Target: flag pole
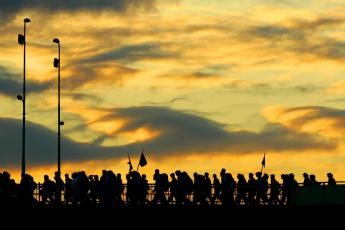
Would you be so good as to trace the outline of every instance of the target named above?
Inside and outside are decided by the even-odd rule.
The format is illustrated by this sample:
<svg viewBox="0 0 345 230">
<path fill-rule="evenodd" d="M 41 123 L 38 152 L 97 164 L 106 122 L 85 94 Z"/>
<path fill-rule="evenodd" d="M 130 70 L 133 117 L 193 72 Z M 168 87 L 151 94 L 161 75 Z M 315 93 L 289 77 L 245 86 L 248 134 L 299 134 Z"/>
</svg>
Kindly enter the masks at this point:
<svg viewBox="0 0 345 230">
<path fill-rule="evenodd" d="M 137 171 L 137 173 L 140 165 L 141 155 L 140 158 L 138 162 Z M 142 150 L 142 154 L 143 152 L 145 150 Z"/>
<path fill-rule="evenodd" d="M 262 164 L 261 171 L 261 173 L 262 175 L 263 167 L 265 167 L 265 154 L 267 153 L 264 153 L 264 157 L 261 164 Z"/>
</svg>

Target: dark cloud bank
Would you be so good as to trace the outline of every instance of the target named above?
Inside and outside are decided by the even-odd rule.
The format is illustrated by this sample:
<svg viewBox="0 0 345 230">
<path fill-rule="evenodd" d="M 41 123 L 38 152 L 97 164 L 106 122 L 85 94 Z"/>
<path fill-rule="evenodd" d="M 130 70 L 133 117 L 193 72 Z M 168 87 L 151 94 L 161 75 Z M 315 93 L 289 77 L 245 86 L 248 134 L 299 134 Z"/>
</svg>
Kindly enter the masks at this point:
<svg viewBox="0 0 345 230">
<path fill-rule="evenodd" d="M 336 143 L 305 133 L 298 133 L 287 129 L 277 124 L 268 124 L 266 128 L 258 133 L 243 131 L 226 131 L 223 125 L 199 116 L 163 107 L 132 107 L 109 110 L 108 116 L 101 117 L 99 121 L 109 121 L 126 118 L 129 122 L 114 133 L 115 137 L 118 133 L 134 130 L 140 127 L 145 127 L 151 130 L 155 130 L 161 133 L 158 137 L 142 142 L 137 142 L 122 146 L 108 147 L 99 146 L 100 141 L 93 143 L 82 143 L 63 137 L 62 142 L 63 161 L 74 162 L 81 162 L 91 160 L 113 159 L 127 156 L 127 153 L 139 152 L 143 147 L 153 157 L 163 157 L 173 155 L 186 155 L 190 153 L 197 153 L 201 154 L 223 152 L 230 154 L 240 154 L 259 153 L 265 151 L 294 151 L 298 152 L 306 150 L 331 150 L 337 147 Z M 27 159 L 30 165 L 55 164 L 56 158 L 56 133 L 40 125 L 28 122 L 27 133 Z M 16 166 L 20 163 L 21 149 L 21 121 L 16 119 L 0 118 L 0 167 Z M 105 135 L 104 139 L 109 138 Z"/>
<path fill-rule="evenodd" d="M 127 12 L 128 10 L 141 8 L 142 9 L 150 9 L 154 8 L 156 0 L 2 0 L 0 3 L 0 15 L 2 15 L 3 19 L 9 19 L 13 17 L 20 12 L 24 11 L 33 10 L 42 11 L 48 14 L 52 13 L 61 12 L 68 12 L 72 13 L 78 11 L 91 11 L 95 12 L 103 10 L 107 10 L 116 12 L 121 13 Z"/>
<path fill-rule="evenodd" d="M 22 76 L 17 75 L 19 74 L 12 73 L 5 68 L 1 66 L 0 67 L 0 95 L 16 98 L 16 95 L 21 93 L 22 91 L 22 82 L 19 80 L 22 80 Z M 51 81 L 41 82 L 29 80 L 27 82 L 27 92 L 28 94 L 33 93 L 39 93 L 49 89 L 49 88 L 53 87 L 55 83 Z"/>
</svg>

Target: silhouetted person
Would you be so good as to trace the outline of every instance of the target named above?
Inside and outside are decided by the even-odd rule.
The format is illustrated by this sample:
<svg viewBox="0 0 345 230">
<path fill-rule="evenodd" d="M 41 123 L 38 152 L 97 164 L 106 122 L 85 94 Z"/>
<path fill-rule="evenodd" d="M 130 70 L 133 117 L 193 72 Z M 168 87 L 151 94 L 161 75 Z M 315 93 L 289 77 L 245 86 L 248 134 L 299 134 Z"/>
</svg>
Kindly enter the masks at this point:
<svg viewBox="0 0 345 230">
<path fill-rule="evenodd" d="M 152 202 L 153 204 L 157 204 L 159 202 L 164 205 L 168 203 L 167 202 L 165 195 L 165 190 L 168 186 L 168 182 L 165 180 L 167 179 L 165 175 L 161 174 L 160 173 L 158 169 L 156 169 L 153 178 L 154 182 L 155 180 L 155 185 L 154 190 L 155 194 L 153 199 Z"/>
<path fill-rule="evenodd" d="M 91 204 L 95 205 L 97 203 L 98 195 L 98 191 L 99 183 L 98 176 L 89 175 L 89 184 L 90 188 L 89 195 L 89 200 Z"/>
<path fill-rule="evenodd" d="M 262 196 L 263 189 L 262 178 L 262 173 L 260 172 L 258 172 L 255 174 L 257 178 L 256 181 L 256 192 L 257 190 L 256 199 L 256 203 L 259 204 L 260 204 L 260 199 Z"/>
<path fill-rule="evenodd" d="M 85 206 L 88 202 L 88 198 L 89 182 L 88 178 L 85 172 L 83 171 L 82 171 L 78 174 L 77 181 L 77 185 L 79 198 L 80 204 L 81 206 Z"/>
<path fill-rule="evenodd" d="M 334 178 L 332 173 L 327 173 L 328 181 L 328 185 L 331 186 L 336 185 L 336 180 Z"/>
<path fill-rule="evenodd" d="M 247 197 L 247 193 L 248 187 L 247 182 L 243 174 L 238 174 L 237 177 L 238 180 L 237 185 L 237 190 L 236 203 L 238 206 L 241 202 L 242 200 L 246 205 L 248 202 Z"/>
<path fill-rule="evenodd" d="M 182 172 L 179 170 L 178 169 L 175 173 L 177 177 L 178 182 L 177 186 L 176 199 L 176 204 L 179 205 L 183 204 L 186 205 L 190 205 L 191 203 L 191 202 L 188 198 L 188 194 L 192 192 L 193 190 L 193 182 L 189 176 L 186 172 Z"/>
<path fill-rule="evenodd" d="M 275 179 L 275 175 L 273 173 L 270 177 L 271 182 L 270 187 L 270 203 L 274 205 L 278 205 L 279 203 L 279 195 L 281 186 L 280 186 L 279 182 Z"/>
<path fill-rule="evenodd" d="M 261 183 L 259 189 L 259 194 L 258 192 L 259 200 L 260 200 L 265 204 L 270 204 L 270 201 L 267 196 L 269 184 L 268 186 L 268 178 L 269 178 L 268 174 L 264 174 L 261 179 Z"/>
<path fill-rule="evenodd" d="M 310 179 L 312 187 L 313 186 L 319 186 L 321 183 L 316 180 L 316 176 L 314 175 L 310 175 Z"/>
<path fill-rule="evenodd" d="M 281 205 L 285 205 L 286 203 L 287 198 L 288 196 L 289 190 L 288 179 L 288 175 L 284 174 L 281 175 L 282 183 L 282 194 L 280 202 Z"/>
<path fill-rule="evenodd" d="M 1 187 L 0 191 L 1 197 L 0 195 L 1 203 L 6 206 L 7 206 L 11 205 L 16 202 L 18 202 L 19 197 L 20 195 L 18 189 L 18 187 L 13 179 L 12 179 L 10 174 L 6 171 L 5 171 L 1 174 L 0 175 L 0 189 Z"/>
<path fill-rule="evenodd" d="M 101 202 L 102 206 L 105 206 L 106 204 L 106 188 L 107 172 L 106 170 L 102 170 L 102 176 L 101 174 L 99 185 L 100 183 L 100 189 L 99 187 L 100 191 L 98 192 L 100 192 L 99 197 L 100 195 L 100 204 Z M 127 182 L 128 184 L 128 181 Z"/>
<path fill-rule="evenodd" d="M 35 200 L 34 201 L 33 195 L 34 191 L 37 187 L 37 185 L 29 174 L 25 174 L 22 178 L 19 187 L 20 185 L 20 192 L 21 200 L 22 204 L 27 205 L 33 205 Z"/>
<path fill-rule="evenodd" d="M 177 199 L 177 193 L 178 187 L 177 189 L 178 183 L 178 182 L 176 178 L 174 173 L 172 173 L 170 174 L 171 180 L 169 183 L 170 194 L 168 200 L 170 202 L 172 202 L 175 197 L 175 201 L 177 201 L 178 197 Z"/>
<path fill-rule="evenodd" d="M 48 175 L 44 175 L 44 181 L 42 185 L 42 187 L 40 193 L 42 197 L 42 203 L 45 204 L 49 201 L 49 202 L 51 205 L 54 201 L 55 184 L 54 182 L 50 180 Z"/>
<path fill-rule="evenodd" d="M 306 186 L 310 186 L 311 185 L 311 181 L 308 174 L 307 173 L 303 173 L 304 180 L 303 185 Z"/>
<path fill-rule="evenodd" d="M 220 181 L 221 183 L 222 185 L 225 179 L 226 169 L 224 168 L 222 168 L 220 173 L 220 177 L 221 181 Z"/>
<path fill-rule="evenodd" d="M 116 201 L 117 205 L 122 206 L 124 203 L 122 197 L 123 192 L 124 190 L 124 186 L 122 180 L 121 174 L 119 172 L 116 177 L 116 182 L 115 187 L 116 185 L 115 189 Z"/>
<path fill-rule="evenodd" d="M 296 189 L 298 186 L 298 184 L 294 177 L 294 175 L 295 174 L 291 173 L 287 176 L 287 182 L 288 180 L 287 187 L 288 185 L 287 201 L 287 205 L 292 206 L 294 202 L 294 197 Z M 312 174 L 310 177 L 312 182 Z"/>
<path fill-rule="evenodd" d="M 223 205 L 228 206 L 234 205 L 234 191 L 236 186 L 236 182 L 235 181 L 230 173 L 225 173 L 224 178 L 222 185 L 222 189 L 221 198 Z"/>
<path fill-rule="evenodd" d="M 193 198 L 193 203 L 194 205 L 202 202 L 202 187 L 203 179 L 201 175 L 201 177 L 196 173 L 193 174 L 194 180 L 194 186 L 193 191 L 194 189 Z"/>
<path fill-rule="evenodd" d="M 208 201 L 212 204 L 213 200 L 212 193 L 212 185 L 211 181 L 209 177 L 209 173 L 207 171 L 204 175 L 204 199 L 206 203 L 208 199 Z"/>
<path fill-rule="evenodd" d="M 65 202 L 67 205 L 70 201 L 71 203 L 73 199 L 73 191 L 72 184 L 72 180 L 67 173 L 66 175 L 65 173 L 65 187 L 64 196 Z"/>
<path fill-rule="evenodd" d="M 218 198 L 220 201 L 221 197 L 221 184 L 216 174 L 213 174 L 213 182 L 214 194 L 212 200 L 212 204 L 216 204 L 215 203 Z"/>
<path fill-rule="evenodd" d="M 55 178 L 54 176 L 55 184 L 55 195 L 54 193 L 55 203 L 57 204 L 61 204 L 61 194 L 64 189 L 64 183 L 60 176 L 60 173 L 59 172 L 55 172 Z"/>
<path fill-rule="evenodd" d="M 256 203 L 256 199 L 255 199 L 257 192 L 257 182 L 254 177 L 253 173 L 249 173 L 249 177 L 247 185 L 248 186 L 247 191 L 248 189 L 248 204 L 251 205 L 255 205 Z"/>
<path fill-rule="evenodd" d="M 78 184 L 78 180 L 79 174 L 77 172 L 73 172 L 75 173 L 72 173 L 71 178 L 72 176 L 71 192 L 72 196 L 71 194 L 72 199 L 73 197 L 72 201 L 73 205 L 78 205 L 80 201 L 80 198 Z"/>
</svg>

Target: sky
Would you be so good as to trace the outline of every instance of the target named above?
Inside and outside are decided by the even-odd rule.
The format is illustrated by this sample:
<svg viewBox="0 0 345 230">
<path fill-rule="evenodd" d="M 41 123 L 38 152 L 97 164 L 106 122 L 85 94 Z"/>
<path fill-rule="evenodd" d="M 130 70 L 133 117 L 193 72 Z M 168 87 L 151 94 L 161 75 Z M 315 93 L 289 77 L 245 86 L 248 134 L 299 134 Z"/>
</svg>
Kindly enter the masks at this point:
<svg viewBox="0 0 345 230">
<path fill-rule="evenodd" d="M 345 2 L 340 0 L 303 0 L 295 1 L 251 0 L 241 1 L 219 0 L 103 0 L 99 1 L 85 0 L 64 1 L 42 0 L 3 0 L 0 4 L 1 23 L 0 30 L 0 171 L 10 171 L 15 179 L 20 178 L 21 146 L 21 120 L 22 106 L 15 96 L 22 93 L 23 47 L 17 44 L 17 33 L 23 33 L 23 18 L 28 17 L 32 20 L 27 26 L 27 152 L 27 171 L 40 181 L 45 173 L 52 176 L 57 167 L 57 71 L 53 66 L 53 60 L 57 55 L 57 47 L 52 41 L 56 36 L 61 42 L 61 116 L 65 124 L 62 128 L 62 174 L 84 170 L 90 174 L 100 174 L 102 169 L 123 173 L 128 172 L 128 154 L 135 168 L 143 151 L 149 164 L 138 171 L 147 174 L 150 180 L 155 168 L 167 173 L 180 169 L 192 173 L 219 173 L 222 167 L 233 174 L 260 171 L 262 157 L 266 152 L 266 166 L 263 171 L 270 174 L 294 173 L 300 181 L 304 172 L 315 174 L 320 181 L 326 180 L 326 173 L 332 172 L 337 180 L 345 180 L 345 69 Z"/>
</svg>

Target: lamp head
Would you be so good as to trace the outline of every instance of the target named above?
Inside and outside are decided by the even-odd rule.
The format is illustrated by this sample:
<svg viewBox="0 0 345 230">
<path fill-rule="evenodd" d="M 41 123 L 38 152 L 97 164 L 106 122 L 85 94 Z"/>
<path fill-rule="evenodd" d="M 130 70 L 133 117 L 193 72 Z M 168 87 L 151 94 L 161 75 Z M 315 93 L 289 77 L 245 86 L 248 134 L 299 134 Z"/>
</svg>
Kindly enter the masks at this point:
<svg viewBox="0 0 345 230">
<path fill-rule="evenodd" d="M 28 18 L 25 18 L 24 21 L 24 23 L 28 23 L 32 21 Z"/>
<path fill-rule="evenodd" d="M 53 64 L 55 68 L 58 68 L 60 65 L 60 60 L 58 58 L 54 58 L 54 60 Z"/>
<path fill-rule="evenodd" d="M 60 42 L 58 38 L 54 38 L 53 41 L 55 43 L 59 44 Z"/>
<path fill-rule="evenodd" d="M 18 44 L 23 45 L 25 44 L 25 36 L 21 34 L 18 34 Z"/>
<path fill-rule="evenodd" d="M 18 100 L 22 101 L 23 99 L 24 98 L 20 95 L 17 95 L 17 100 Z"/>
<path fill-rule="evenodd" d="M 60 121 L 60 126 L 63 126 L 64 125 L 64 121 Z"/>
</svg>

